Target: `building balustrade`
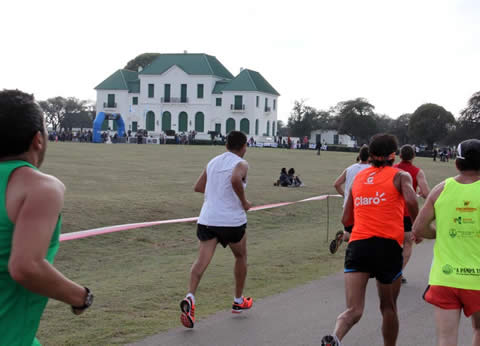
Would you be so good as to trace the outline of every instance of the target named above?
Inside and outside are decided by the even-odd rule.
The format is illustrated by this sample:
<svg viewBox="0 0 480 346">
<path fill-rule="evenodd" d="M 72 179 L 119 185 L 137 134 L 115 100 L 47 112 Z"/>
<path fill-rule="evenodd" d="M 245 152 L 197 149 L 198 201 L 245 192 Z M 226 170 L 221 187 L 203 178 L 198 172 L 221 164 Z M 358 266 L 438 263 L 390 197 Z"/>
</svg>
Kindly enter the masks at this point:
<svg viewBox="0 0 480 346">
<path fill-rule="evenodd" d="M 230 106 L 232 112 L 241 112 L 241 113 L 245 112 L 245 104 L 231 104 L 231 108 Z"/>
<path fill-rule="evenodd" d="M 188 103 L 188 98 L 178 97 L 162 97 L 161 99 L 161 103 Z"/>
</svg>

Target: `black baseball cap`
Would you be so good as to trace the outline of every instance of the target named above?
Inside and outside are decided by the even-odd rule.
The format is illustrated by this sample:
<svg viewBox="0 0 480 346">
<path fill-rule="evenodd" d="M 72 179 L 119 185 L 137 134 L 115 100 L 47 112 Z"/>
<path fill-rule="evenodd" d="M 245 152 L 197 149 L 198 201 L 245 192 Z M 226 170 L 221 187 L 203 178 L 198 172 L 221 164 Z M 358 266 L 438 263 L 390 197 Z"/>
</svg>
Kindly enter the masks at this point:
<svg viewBox="0 0 480 346">
<path fill-rule="evenodd" d="M 469 170 L 480 171 L 480 140 L 476 139 L 470 139 L 462 142 L 458 145 L 457 152 L 457 168 L 461 171 L 465 171 Z"/>
<path fill-rule="evenodd" d="M 472 160 L 478 160 L 480 156 L 480 140 L 476 139 L 470 139 L 463 141 L 458 145 L 457 152 L 457 158 L 460 159 L 469 161 Z"/>
</svg>

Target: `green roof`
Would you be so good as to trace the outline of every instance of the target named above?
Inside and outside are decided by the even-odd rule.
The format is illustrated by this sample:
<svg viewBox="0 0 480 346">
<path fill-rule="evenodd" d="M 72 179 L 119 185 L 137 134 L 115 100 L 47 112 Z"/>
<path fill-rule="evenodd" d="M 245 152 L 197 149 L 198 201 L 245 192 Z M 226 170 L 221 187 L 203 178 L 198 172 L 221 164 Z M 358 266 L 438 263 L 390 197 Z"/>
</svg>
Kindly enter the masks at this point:
<svg viewBox="0 0 480 346">
<path fill-rule="evenodd" d="M 218 61 L 216 57 L 205 54 L 191 54 L 186 53 L 182 54 L 162 54 L 140 72 L 140 74 L 157 75 L 162 74 L 173 66 L 176 65 L 188 74 L 195 75 L 211 75 L 223 78 L 232 79 L 233 75 Z"/>
<path fill-rule="evenodd" d="M 222 91 L 256 91 L 275 95 L 280 96 L 280 95 L 268 82 L 261 74 L 255 71 L 247 69 L 243 69 L 232 81 L 231 79 L 228 84 L 224 86 Z"/>
<path fill-rule="evenodd" d="M 223 80 L 222 81 L 218 81 L 216 82 L 212 92 L 212 94 L 221 94 L 224 89 L 227 84 L 228 86 L 229 81 Z"/>
<path fill-rule="evenodd" d="M 139 92 L 140 86 L 138 77 L 138 73 L 133 71 L 123 69 L 119 69 L 97 86 L 96 85 L 95 89 L 100 90 L 129 90 L 129 92 Z"/>
</svg>

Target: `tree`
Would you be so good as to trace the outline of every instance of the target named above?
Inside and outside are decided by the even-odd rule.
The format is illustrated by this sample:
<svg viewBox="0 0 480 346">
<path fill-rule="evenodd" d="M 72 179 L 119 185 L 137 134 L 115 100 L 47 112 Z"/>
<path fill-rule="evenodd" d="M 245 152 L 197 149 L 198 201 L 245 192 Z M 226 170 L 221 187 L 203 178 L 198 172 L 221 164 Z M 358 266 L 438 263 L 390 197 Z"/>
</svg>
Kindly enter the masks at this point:
<svg viewBox="0 0 480 346">
<path fill-rule="evenodd" d="M 284 126 L 286 125 L 284 123 L 282 120 L 278 120 L 277 123 L 277 130 L 278 136 L 280 136 L 284 137 L 289 135 L 289 128 Z"/>
<path fill-rule="evenodd" d="M 95 112 L 84 110 L 77 113 L 66 113 L 64 118 L 60 125 L 61 128 L 72 130 L 74 128 L 81 128 L 79 129 L 88 128 L 93 128 L 93 123 L 95 116 Z"/>
<path fill-rule="evenodd" d="M 44 113 L 47 125 L 50 125 L 56 132 L 61 123 L 64 122 L 66 114 L 73 114 L 78 113 L 84 110 L 86 102 L 73 97 L 66 98 L 58 96 L 59 97 L 50 98 L 45 101 L 40 101 L 39 103 Z"/>
<path fill-rule="evenodd" d="M 335 106 L 334 110 L 337 114 L 338 130 L 340 134 L 346 134 L 357 139 L 357 144 L 367 143 L 370 137 L 377 132 L 376 116 L 374 112 L 375 107 L 363 98 L 355 98 L 357 99 L 340 102 Z"/>
<path fill-rule="evenodd" d="M 395 120 L 384 114 L 378 114 L 374 115 L 374 120 L 375 118 L 377 128 L 377 132 L 382 133 L 391 133 Z"/>
<path fill-rule="evenodd" d="M 428 104 L 424 104 L 417 108 L 411 117 L 409 124 L 409 129 L 408 134 L 410 138 L 414 140 L 419 144 L 426 143 L 429 149 L 433 148 L 434 143 L 447 137 L 449 131 L 455 124 L 455 117 L 441 106 L 429 103 Z"/>
<path fill-rule="evenodd" d="M 288 120 L 288 126 L 290 130 L 290 134 L 295 137 L 310 136 L 312 130 L 319 128 L 319 116 L 320 112 L 313 107 L 306 105 L 304 99 L 294 102 L 294 106 L 292 111 Z"/>
<path fill-rule="evenodd" d="M 480 137 L 480 91 L 473 94 L 469 100 L 466 108 L 460 112 L 460 116 L 458 120 L 458 126 L 457 130 L 459 139 L 476 138 Z"/>
<path fill-rule="evenodd" d="M 133 71 L 138 71 L 138 67 L 144 68 L 150 64 L 159 56 L 160 56 L 160 53 L 143 53 L 128 62 L 124 68 Z"/>
<path fill-rule="evenodd" d="M 409 138 L 408 133 L 409 122 L 412 115 L 413 114 L 406 113 L 394 120 L 390 131 L 393 134 L 397 137 L 399 142 L 401 145 L 410 143 L 409 142 Z"/>
</svg>

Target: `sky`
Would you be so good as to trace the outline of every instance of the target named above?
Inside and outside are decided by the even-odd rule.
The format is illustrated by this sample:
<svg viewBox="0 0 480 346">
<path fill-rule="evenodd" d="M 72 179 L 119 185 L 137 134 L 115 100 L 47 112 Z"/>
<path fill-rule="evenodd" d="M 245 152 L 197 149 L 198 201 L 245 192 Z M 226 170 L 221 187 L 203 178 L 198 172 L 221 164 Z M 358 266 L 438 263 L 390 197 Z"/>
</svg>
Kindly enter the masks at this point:
<svg viewBox="0 0 480 346">
<path fill-rule="evenodd" d="M 337 0 L 287 1 L 253 0 L 231 1 L 227 0 L 127 1 L 93 0 L 31 1 L 18 0 L 2 2 L 0 20 L 0 89 L 18 89 L 34 94 L 38 100 L 59 96 L 96 100 L 94 87 L 139 54 L 147 52 L 172 53 L 205 53 L 216 56 L 235 76 L 242 67 L 260 72 L 281 94 L 278 104 L 278 118 L 286 122 L 295 100 L 304 99 L 308 105 L 324 110 L 348 99 L 363 97 L 375 106 L 376 112 L 395 118 L 405 113 L 411 113 L 423 103 L 436 103 L 458 116 L 472 94 L 480 90 L 480 0 Z"/>
</svg>

